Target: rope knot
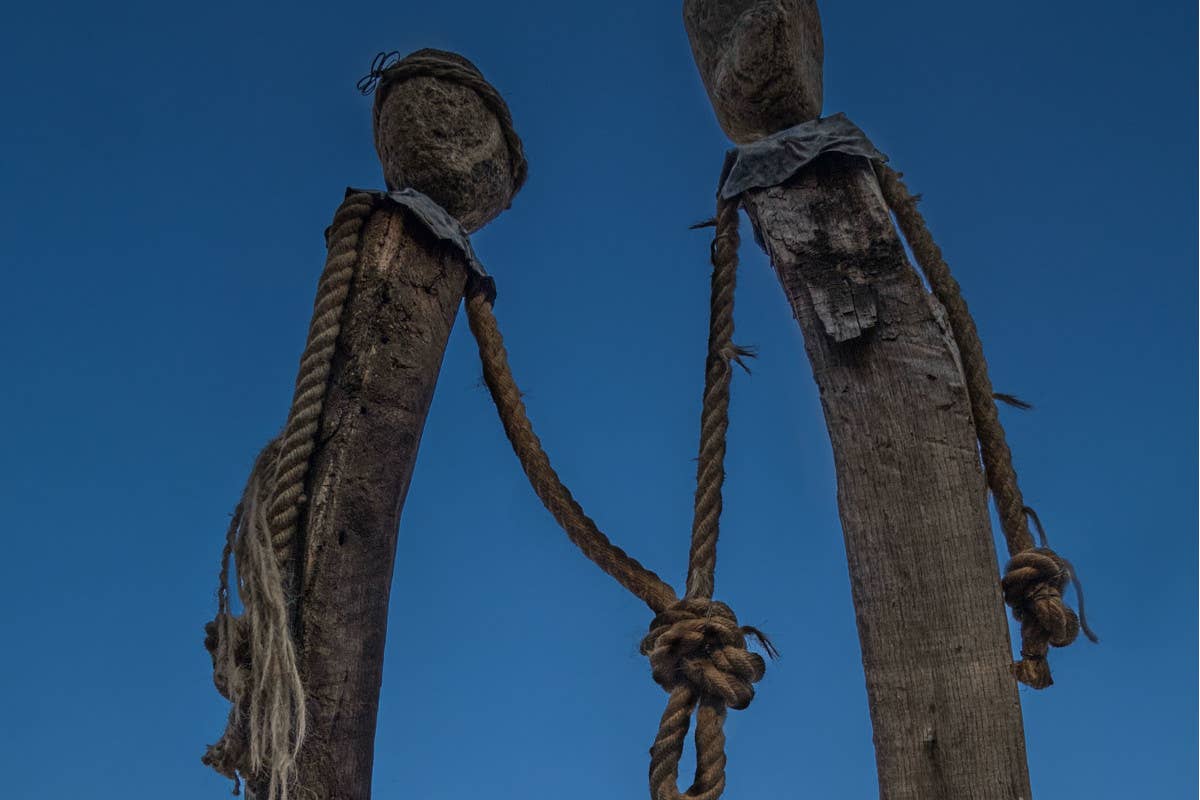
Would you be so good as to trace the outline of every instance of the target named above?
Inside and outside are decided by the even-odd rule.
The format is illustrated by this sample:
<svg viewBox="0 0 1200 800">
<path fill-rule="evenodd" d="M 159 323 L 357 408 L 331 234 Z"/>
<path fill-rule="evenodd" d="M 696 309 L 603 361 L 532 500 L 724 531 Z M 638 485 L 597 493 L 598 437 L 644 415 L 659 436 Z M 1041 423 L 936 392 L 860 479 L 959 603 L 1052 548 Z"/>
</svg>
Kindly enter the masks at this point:
<svg viewBox="0 0 1200 800">
<path fill-rule="evenodd" d="M 1076 640 L 1081 627 L 1079 618 L 1063 601 L 1063 591 L 1073 575 L 1069 563 L 1049 548 L 1043 547 L 1020 552 L 1008 562 L 1002 582 L 1004 600 L 1012 609 L 1014 618 L 1021 623 L 1022 645 L 1022 660 L 1014 665 L 1014 673 L 1018 680 L 1040 690 L 1053 683 L 1045 657 L 1050 646 L 1064 647 Z"/>
<path fill-rule="evenodd" d="M 656 616 L 641 644 L 641 652 L 649 658 L 654 680 L 669 693 L 681 686 L 689 687 L 702 697 L 718 698 L 728 707 L 739 710 L 747 707 L 756 695 L 753 685 L 765 675 L 765 659 L 746 649 L 746 634 L 757 636 L 771 654 L 775 652 L 766 639 L 754 628 L 740 626 L 732 610 L 724 603 L 701 599 L 683 599 Z"/>
</svg>

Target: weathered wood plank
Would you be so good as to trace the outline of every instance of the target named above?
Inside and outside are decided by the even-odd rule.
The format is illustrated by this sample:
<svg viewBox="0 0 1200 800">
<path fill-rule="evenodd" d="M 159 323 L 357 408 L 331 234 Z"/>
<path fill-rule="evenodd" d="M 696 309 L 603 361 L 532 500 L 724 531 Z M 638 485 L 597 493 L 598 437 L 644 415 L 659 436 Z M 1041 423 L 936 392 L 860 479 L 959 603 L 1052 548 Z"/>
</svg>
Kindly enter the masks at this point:
<svg viewBox="0 0 1200 800">
<path fill-rule="evenodd" d="M 302 669 L 310 708 L 308 746 L 300 762 L 300 786 L 322 800 L 366 800 L 370 795 L 374 740 L 386 634 L 388 603 L 400 518 L 447 341 L 462 297 L 467 274 L 461 254 L 439 243 L 400 209 L 382 208 L 373 213 L 364 231 L 362 262 L 344 320 L 321 427 L 321 446 L 310 475 L 310 508 L 305 543 L 305 571 L 301 619 Z"/>
<path fill-rule="evenodd" d="M 940 309 L 909 264 L 868 160 L 829 153 L 803 169 L 784 186 L 746 192 L 742 201 L 774 266 L 801 329 L 826 416 L 838 478 L 838 496 L 872 718 L 881 796 L 890 800 L 1026 800 L 1031 797 L 1017 685 L 1010 672 L 1011 656 L 974 425 L 957 352 Z M 815 0 L 684 0 L 684 19 L 695 58 L 722 129 L 743 144 L 815 118 L 820 114 L 822 39 Z"/>
<path fill-rule="evenodd" d="M 941 321 L 940 310 L 909 265 L 867 161 L 832 153 L 819 159 L 786 186 L 748 193 L 744 203 L 763 240 L 802 331 L 825 414 L 837 470 L 839 503 L 873 726 L 881 795 L 888 800 L 1013 800 L 1030 797 L 1020 705 L 1011 662 L 1004 608 L 968 397 L 952 341 Z M 858 338 L 838 342 L 819 318 L 808 274 L 838 268 L 869 287 L 878 308 L 878 325 Z"/>
<path fill-rule="evenodd" d="M 299 762 L 298 795 L 305 800 L 369 800 L 390 591 L 400 518 L 449 334 L 466 287 L 470 267 L 463 252 L 437 238 L 409 212 L 389 203 L 375 209 L 363 230 L 358 268 L 344 311 L 321 422 L 320 437 L 306 481 L 308 501 L 303 538 L 297 635 L 308 708 L 308 731 Z M 374 107 L 375 141 L 389 189 L 413 188 L 435 200 L 470 233 L 506 209 L 525 177 L 524 156 L 505 103 L 469 60 L 448 51 L 420 50 L 380 72 Z"/>
</svg>

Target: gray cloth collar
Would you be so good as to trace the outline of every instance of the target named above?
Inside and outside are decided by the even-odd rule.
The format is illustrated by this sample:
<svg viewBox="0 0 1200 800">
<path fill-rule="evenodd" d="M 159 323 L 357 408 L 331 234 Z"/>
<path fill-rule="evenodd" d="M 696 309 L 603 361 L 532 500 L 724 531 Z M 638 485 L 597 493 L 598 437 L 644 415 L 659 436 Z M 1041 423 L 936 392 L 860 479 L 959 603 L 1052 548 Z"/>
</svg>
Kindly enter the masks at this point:
<svg viewBox="0 0 1200 800">
<path fill-rule="evenodd" d="M 782 184 L 823 153 L 836 152 L 862 157 L 885 163 L 888 158 L 875 148 L 864 132 L 841 112 L 830 116 L 806 122 L 728 151 L 733 163 L 721 187 L 720 196 L 728 201 L 749 190 L 766 188 Z"/>
<path fill-rule="evenodd" d="M 456 248 L 466 260 L 469 271 L 468 293 L 482 291 L 490 303 L 494 303 L 496 294 L 495 281 L 486 271 L 474 252 L 468 234 L 456 218 L 428 196 L 415 189 L 407 188 L 393 191 L 367 190 L 347 188 L 347 196 L 353 193 L 366 193 L 380 200 L 389 201 L 405 208 L 422 223 L 424 227 L 438 239 Z"/>
</svg>

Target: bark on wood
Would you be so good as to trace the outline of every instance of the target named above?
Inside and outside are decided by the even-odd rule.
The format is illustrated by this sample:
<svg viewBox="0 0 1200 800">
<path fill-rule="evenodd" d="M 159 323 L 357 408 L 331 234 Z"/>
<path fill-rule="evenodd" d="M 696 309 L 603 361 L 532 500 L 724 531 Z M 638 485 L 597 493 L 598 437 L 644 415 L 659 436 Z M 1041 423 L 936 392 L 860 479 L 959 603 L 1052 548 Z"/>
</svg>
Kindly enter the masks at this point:
<svg viewBox="0 0 1200 800">
<path fill-rule="evenodd" d="M 953 342 L 942 323 L 940 309 L 910 267 L 867 160 L 832 153 L 817 160 L 785 186 L 747 193 L 744 204 L 767 250 L 802 331 L 828 425 L 837 470 L 839 502 L 873 724 L 881 797 L 891 800 L 1028 800 L 1030 796 L 1019 697 L 1010 669 L 1011 655 L 970 406 Z M 832 292 L 856 299 L 845 311 L 868 306 L 875 314 L 855 337 L 822 310 Z"/>
<path fill-rule="evenodd" d="M 309 478 L 309 514 L 305 537 L 300 637 L 302 671 L 309 700 L 308 738 L 300 762 L 300 796 L 308 800 L 366 800 L 370 797 L 376 719 L 382 674 L 388 603 L 400 517 L 444 351 L 467 281 L 466 265 L 456 250 L 435 241 L 421 225 L 396 208 L 376 210 L 364 229 L 361 265 L 346 309 L 321 427 L 320 444 Z"/>
</svg>

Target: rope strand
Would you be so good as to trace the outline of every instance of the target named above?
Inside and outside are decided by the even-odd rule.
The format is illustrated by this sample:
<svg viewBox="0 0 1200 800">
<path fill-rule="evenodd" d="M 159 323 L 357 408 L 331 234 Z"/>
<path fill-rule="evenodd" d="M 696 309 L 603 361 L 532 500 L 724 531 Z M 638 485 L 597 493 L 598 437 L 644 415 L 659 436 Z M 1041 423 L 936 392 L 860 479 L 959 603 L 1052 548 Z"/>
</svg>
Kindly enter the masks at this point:
<svg viewBox="0 0 1200 800">
<path fill-rule="evenodd" d="M 304 502 L 304 487 L 310 460 L 316 446 L 316 439 L 343 313 L 356 270 L 361 231 L 375 203 L 368 193 L 355 193 L 346 198 L 336 213 L 331 227 L 329 253 L 319 282 L 306 346 L 301 359 L 292 402 L 285 428 L 280 440 L 280 455 L 275 465 L 268 516 L 272 543 L 281 569 L 286 575 L 286 567 L 295 554 L 297 532 Z"/>
<path fill-rule="evenodd" d="M 507 353 L 491 306 L 482 293 L 477 293 L 467 300 L 468 321 L 478 345 L 486 383 L 497 409 L 507 436 L 535 492 L 571 540 L 586 556 L 657 613 L 665 610 L 677 601 L 674 591 L 655 573 L 647 569 L 609 540 L 583 510 L 553 468 L 533 429 L 507 359 Z"/>
<path fill-rule="evenodd" d="M 722 490 L 725 476 L 726 435 L 729 423 L 730 388 L 732 377 L 731 362 L 752 352 L 734 346 L 732 339 L 734 326 L 733 311 L 739 245 L 738 220 L 738 204 L 736 200 L 718 200 L 715 234 L 711 250 L 713 267 L 710 306 L 710 325 L 701 418 L 701 431 L 694 513 L 685 596 L 689 598 L 711 598 L 713 594 L 719 521 L 723 506 Z"/>
<path fill-rule="evenodd" d="M 651 753 L 649 776 L 651 800 L 717 800 L 725 787 L 724 721 L 728 708 L 744 709 L 754 697 L 753 684 L 764 676 L 765 660 L 747 649 L 746 636 L 756 637 L 770 656 L 777 655 L 769 640 L 755 628 L 740 625 L 729 606 L 712 600 L 724 472 L 732 364 L 753 355 L 753 351 L 733 345 L 733 299 L 738 261 L 738 202 L 720 200 L 715 225 L 709 335 L 701 419 L 701 441 L 686 594 L 680 600 L 671 587 L 611 542 L 584 512 L 553 469 L 531 425 L 513 376 L 490 303 L 482 293 L 475 293 L 467 301 L 468 320 L 479 347 L 485 379 L 510 442 L 538 497 L 584 554 L 657 612 L 640 650 L 650 659 L 654 679 L 670 694 Z M 693 711 L 696 715 L 696 773 L 691 787 L 681 795 L 677 786 L 679 764 Z"/>
<path fill-rule="evenodd" d="M 302 356 L 292 404 L 283 433 L 260 452 L 229 527 L 221 565 L 216 618 L 206 626 L 206 645 L 213 657 L 215 684 L 233 704 L 224 734 L 204 755 L 203 762 L 239 784 L 238 775 L 267 783 L 264 800 L 287 800 L 297 775 L 296 761 L 306 735 L 306 705 L 295 636 L 296 596 L 288 591 L 294 561 L 298 565 L 298 536 L 305 500 L 304 493 L 343 312 L 357 266 L 361 230 L 374 205 L 368 193 L 355 193 L 346 198 L 334 216 L 327 259 L 319 282 L 306 346 Z M 245 613 L 235 617 L 229 598 L 230 556 L 236 565 L 238 593 Z"/>
<path fill-rule="evenodd" d="M 933 292 L 946 311 L 960 356 L 987 482 L 994 499 L 1010 557 L 1002 583 L 1005 599 L 1022 628 L 1022 660 L 1013 665 L 1013 673 L 1020 681 L 1035 688 L 1045 688 L 1053 682 L 1046 657 L 1049 646 L 1062 647 L 1074 642 L 1082 622 L 1062 601 L 1062 591 L 1068 579 L 1075 580 L 1082 611 L 1082 595 L 1070 564 L 1047 547 L 1036 548 L 1026 520 L 1031 514 L 1045 541 L 1040 522 L 1024 502 L 996 402 L 1012 402 L 1015 398 L 994 392 L 978 331 L 959 286 L 918 209 L 917 200 L 902 182 L 902 175 L 884 164 L 872 162 L 884 197 Z M 1093 632 L 1082 623 L 1088 636 L 1095 641 Z"/>
</svg>

